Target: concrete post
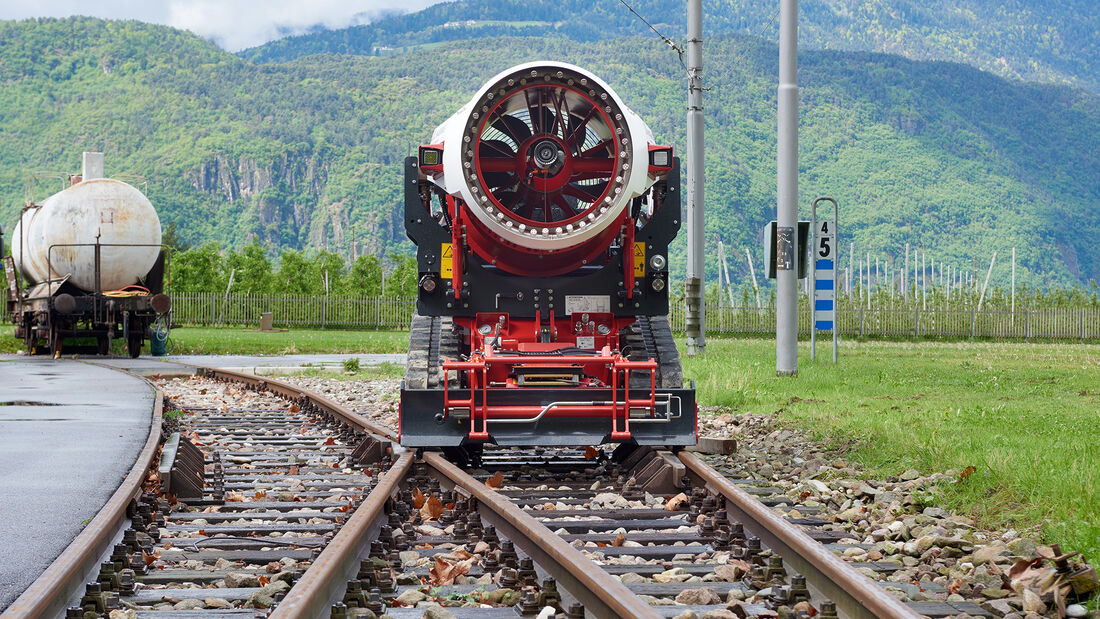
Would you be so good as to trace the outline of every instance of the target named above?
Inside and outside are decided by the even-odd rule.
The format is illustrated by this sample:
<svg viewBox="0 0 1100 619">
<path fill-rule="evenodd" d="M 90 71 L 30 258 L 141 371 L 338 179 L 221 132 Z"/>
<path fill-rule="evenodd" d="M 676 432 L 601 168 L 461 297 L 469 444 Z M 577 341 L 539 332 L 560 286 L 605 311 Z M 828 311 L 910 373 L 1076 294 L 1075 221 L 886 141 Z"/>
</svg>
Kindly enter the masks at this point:
<svg viewBox="0 0 1100 619">
<path fill-rule="evenodd" d="M 688 244 L 686 329 L 687 333 L 687 352 L 689 356 L 704 352 L 705 348 L 704 192 L 704 137 L 702 97 L 702 0 L 687 0 L 687 65 L 689 88 L 687 115 L 689 195 L 688 200 Z"/>
<path fill-rule="evenodd" d="M 777 307 L 776 330 L 777 376 L 797 376 L 797 335 L 798 301 L 797 288 L 798 276 L 796 259 L 798 214 L 798 117 L 799 95 L 797 79 L 798 0 L 780 0 L 779 75 L 778 98 L 777 215 L 778 236 L 776 249 L 777 259 Z"/>
</svg>

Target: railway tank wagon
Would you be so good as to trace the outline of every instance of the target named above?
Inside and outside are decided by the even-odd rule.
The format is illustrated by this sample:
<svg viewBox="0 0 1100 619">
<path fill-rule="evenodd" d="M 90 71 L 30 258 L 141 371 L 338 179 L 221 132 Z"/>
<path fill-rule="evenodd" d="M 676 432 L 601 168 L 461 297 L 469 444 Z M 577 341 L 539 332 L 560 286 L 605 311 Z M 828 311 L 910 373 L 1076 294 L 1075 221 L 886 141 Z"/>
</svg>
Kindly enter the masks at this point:
<svg viewBox="0 0 1100 619">
<path fill-rule="evenodd" d="M 112 339 L 125 339 L 130 356 L 137 357 L 156 320 L 170 311 L 170 298 L 166 293 L 168 259 L 161 243 L 161 225 L 154 207 L 140 190 L 122 181 L 103 177 L 103 156 L 99 153 L 85 153 L 82 175 L 67 175 L 68 187 L 39 203 L 28 200 L 11 232 L 11 256 L 5 259 L 7 308 L 15 325 L 14 336 L 22 340 L 28 354 L 74 352 L 108 353 Z M 79 339 L 95 343 L 79 345 Z"/>
<path fill-rule="evenodd" d="M 484 442 L 505 445 L 593 445 L 612 442 L 673 447 L 696 443 L 696 407 L 693 387 L 684 385 L 680 363 L 668 322 L 668 247 L 681 225 L 679 163 L 670 147 L 656 145 L 650 128 L 600 78 L 577 66 L 554 62 L 538 62 L 512 67 L 489 80 L 466 105 L 436 129 L 431 142 L 405 161 L 404 217 L 407 235 L 417 246 L 419 286 L 399 415 L 402 445 L 476 451 Z"/>
</svg>

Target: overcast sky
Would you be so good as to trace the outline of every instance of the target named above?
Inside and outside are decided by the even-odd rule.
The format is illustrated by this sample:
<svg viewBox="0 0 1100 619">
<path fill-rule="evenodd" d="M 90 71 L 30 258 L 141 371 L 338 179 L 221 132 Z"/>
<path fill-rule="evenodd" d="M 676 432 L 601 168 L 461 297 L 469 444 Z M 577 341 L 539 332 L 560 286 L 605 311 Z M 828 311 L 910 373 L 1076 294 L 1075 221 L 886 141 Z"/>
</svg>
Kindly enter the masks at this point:
<svg viewBox="0 0 1100 619">
<path fill-rule="evenodd" d="M 367 23 L 382 13 L 395 10 L 406 11 L 418 10 L 442 0 L 90 0 L 3 0 L 0 4 L 0 19 L 22 19 L 32 17 L 61 17 L 81 15 L 115 19 L 134 19 L 189 30 L 216 43 L 224 49 L 235 51 L 294 34 L 301 34 L 319 25 L 334 29 Z"/>
</svg>

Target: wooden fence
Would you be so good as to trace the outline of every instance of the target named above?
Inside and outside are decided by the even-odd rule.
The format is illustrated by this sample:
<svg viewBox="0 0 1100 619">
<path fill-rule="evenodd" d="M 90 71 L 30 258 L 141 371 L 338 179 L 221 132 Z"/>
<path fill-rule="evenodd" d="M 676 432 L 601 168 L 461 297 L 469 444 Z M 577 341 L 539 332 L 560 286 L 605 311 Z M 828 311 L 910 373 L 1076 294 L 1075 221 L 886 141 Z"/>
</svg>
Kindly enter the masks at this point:
<svg viewBox="0 0 1100 619">
<path fill-rule="evenodd" d="M 1100 309 L 1054 308 L 1003 310 L 944 309 L 843 307 L 836 314 L 840 334 L 850 336 L 895 337 L 1090 340 L 1100 339 Z M 416 304 L 414 300 L 390 297 L 321 297 L 178 294 L 173 296 L 173 323 L 182 325 L 203 326 L 259 326 L 261 312 L 272 312 L 275 327 L 334 329 L 407 329 Z M 707 306 L 706 311 L 706 330 L 713 334 L 752 334 L 765 335 L 774 333 L 775 308 Z M 669 315 L 673 330 L 684 330 L 684 307 L 676 304 Z M 804 301 L 799 316 L 799 332 L 809 335 L 811 322 L 810 312 Z"/>
</svg>

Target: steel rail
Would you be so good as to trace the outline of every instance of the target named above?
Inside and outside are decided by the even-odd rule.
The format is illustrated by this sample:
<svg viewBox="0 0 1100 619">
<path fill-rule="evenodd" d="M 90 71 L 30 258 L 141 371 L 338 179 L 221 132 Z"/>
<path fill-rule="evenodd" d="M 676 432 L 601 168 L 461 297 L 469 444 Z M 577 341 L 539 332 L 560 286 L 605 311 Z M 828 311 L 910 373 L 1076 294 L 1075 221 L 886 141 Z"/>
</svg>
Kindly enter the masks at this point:
<svg viewBox="0 0 1100 619">
<path fill-rule="evenodd" d="M 305 399 L 324 411 L 366 431 L 375 434 L 395 443 L 399 440 L 394 433 L 387 429 L 376 426 L 363 416 L 347 410 L 337 403 L 331 400 L 285 382 L 267 377 L 263 377 L 236 371 L 198 366 L 194 366 L 202 374 L 208 377 L 225 379 L 267 389 L 275 393 L 291 399 Z"/>
<path fill-rule="evenodd" d="M 500 494 L 470 476 L 436 452 L 425 452 L 422 457 L 426 463 L 477 500 L 480 514 L 530 557 L 583 605 L 588 612 L 597 617 L 620 617 L 625 619 L 661 617 L 656 611 L 628 589 L 621 581 L 596 565 L 579 551 Z"/>
<path fill-rule="evenodd" d="M 877 584 L 860 574 L 822 545 L 811 538 L 800 529 L 777 515 L 751 495 L 737 487 L 694 454 L 681 451 L 677 455 L 688 471 L 709 488 L 725 497 L 727 509 L 732 520 L 741 522 L 745 529 L 761 539 L 763 545 L 777 553 L 796 571 L 806 577 L 808 584 L 835 603 L 841 616 L 863 619 L 887 618 L 918 619 L 922 616 L 893 597 Z"/>
<path fill-rule="evenodd" d="M 355 578 L 360 566 L 360 557 L 364 555 L 381 527 L 385 502 L 398 490 L 398 483 L 407 476 L 415 459 L 410 451 L 400 455 L 395 463 L 372 489 L 367 497 L 317 558 L 289 591 L 270 616 L 273 619 L 289 619 L 301 617 L 329 617 L 333 601 L 341 600 L 348 581 Z"/>
<path fill-rule="evenodd" d="M 354 579 L 359 569 L 360 561 L 381 527 L 385 504 L 398 489 L 398 483 L 407 477 L 414 460 L 413 452 L 400 453 L 392 467 L 388 470 L 321 553 L 275 608 L 271 617 L 288 619 L 301 617 L 328 618 L 332 604 L 342 599 L 348 580 Z M 387 430 L 373 425 L 364 417 L 347 410 L 338 403 L 286 382 L 230 370 L 218 369 L 198 366 L 198 370 L 206 376 L 239 382 L 264 389 L 292 400 L 305 399 L 324 411 L 364 431 L 378 435 L 396 443 L 397 437 Z"/>
<path fill-rule="evenodd" d="M 76 596 L 88 577 L 94 576 L 101 560 L 121 536 L 129 520 L 126 512 L 136 497 L 140 496 L 142 483 L 156 456 L 161 436 L 161 420 L 163 412 L 163 394 L 158 388 L 155 395 L 148 438 L 131 469 L 118 488 L 88 524 L 47 568 L 0 616 L 6 619 L 18 617 L 46 617 L 63 615 L 69 601 Z"/>
</svg>

